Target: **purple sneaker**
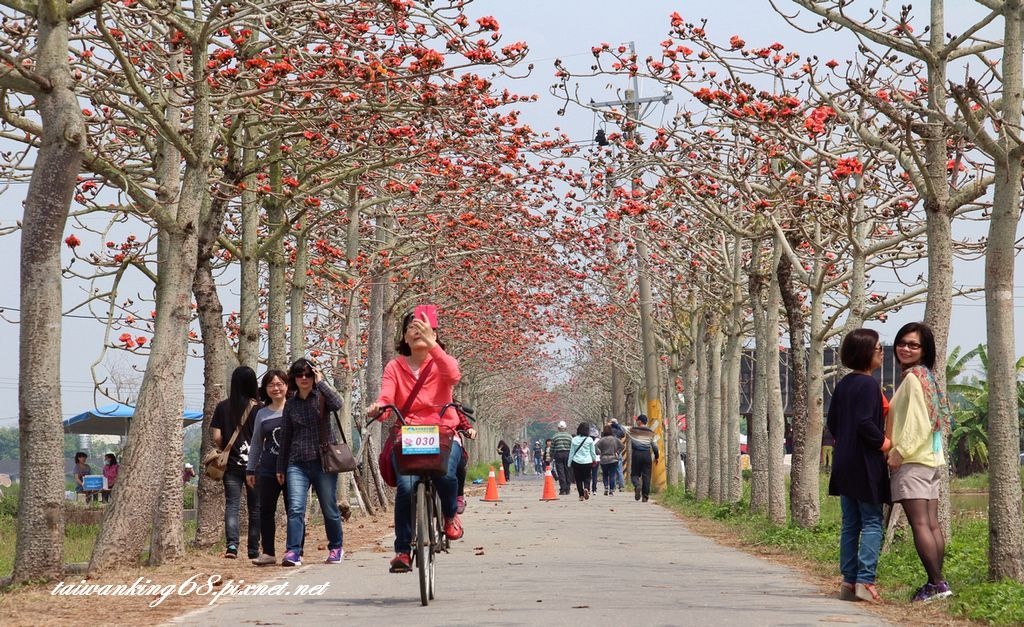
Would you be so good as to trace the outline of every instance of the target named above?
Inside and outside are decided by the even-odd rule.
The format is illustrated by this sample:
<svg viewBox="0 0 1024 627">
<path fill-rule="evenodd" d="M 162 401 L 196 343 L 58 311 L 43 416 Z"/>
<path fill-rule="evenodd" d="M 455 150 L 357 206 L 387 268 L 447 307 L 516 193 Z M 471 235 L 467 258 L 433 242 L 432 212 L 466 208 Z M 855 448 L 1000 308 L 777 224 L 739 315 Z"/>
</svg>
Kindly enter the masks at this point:
<svg viewBox="0 0 1024 627">
<path fill-rule="evenodd" d="M 294 551 L 289 551 L 285 553 L 285 554 L 280 564 L 285 567 L 297 566 L 301 566 L 302 562 L 300 557 L 298 553 Z"/>
<path fill-rule="evenodd" d="M 953 595 L 953 593 L 946 581 L 943 581 L 932 586 L 932 595 L 923 601 L 927 602 L 944 599 Z"/>
<path fill-rule="evenodd" d="M 343 549 L 339 547 L 335 549 L 330 549 L 328 556 L 325 561 L 325 563 L 330 564 L 336 564 L 341 563 L 344 555 Z"/>
<path fill-rule="evenodd" d="M 457 496 L 457 513 L 460 514 L 464 513 L 466 506 L 466 499 L 462 496 Z"/>
<path fill-rule="evenodd" d="M 910 602 L 925 602 L 930 600 L 934 593 L 934 587 L 931 583 L 927 583 L 917 589 Z"/>
</svg>

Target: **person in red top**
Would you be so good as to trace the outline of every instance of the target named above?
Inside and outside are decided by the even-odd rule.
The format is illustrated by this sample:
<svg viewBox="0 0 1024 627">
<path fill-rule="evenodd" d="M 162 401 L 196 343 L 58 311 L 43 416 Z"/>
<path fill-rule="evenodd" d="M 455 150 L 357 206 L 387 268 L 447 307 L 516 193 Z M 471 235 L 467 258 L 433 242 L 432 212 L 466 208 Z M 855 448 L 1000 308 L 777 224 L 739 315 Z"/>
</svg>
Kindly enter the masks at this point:
<svg viewBox="0 0 1024 627">
<path fill-rule="evenodd" d="M 371 419 L 381 416 L 383 406 L 391 404 L 403 409 L 418 379 L 428 364 L 433 364 L 426 373 L 424 381 L 404 418 L 407 425 L 439 425 L 442 430 L 455 433 L 446 474 L 433 482 L 441 499 L 441 507 L 445 520 L 445 532 L 449 539 L 456 540 L 462 537 L 463 531 L 457 508 L 457 468 L 462 456 L 462 445 L 457 430 L 465 430 L 471 439 L 475 437 L 475 432 L 455 409 L 450 407 L 440 416 L 439 409 L 453 400 L 453 389 L 461 377 L 457 360 L 447 354 L 437 339 L 437 331 L 431 327 L 426 318 L 418 319 L 411 312 L 403 318 L 402 335 L 396 347 L 399 356 L 390 361 L 384 369 L 380 393 L 376 402 L 366 412 Z M 412 495 L 417 476 L 398 474 L 396 463 L 397 490 L 394 518 L 396 536 L 394 546 L 396 554 L 390 564 L 390 572 L 407 572 L 411 570 L 411 545 L 413 530 Z"/>
</svg>

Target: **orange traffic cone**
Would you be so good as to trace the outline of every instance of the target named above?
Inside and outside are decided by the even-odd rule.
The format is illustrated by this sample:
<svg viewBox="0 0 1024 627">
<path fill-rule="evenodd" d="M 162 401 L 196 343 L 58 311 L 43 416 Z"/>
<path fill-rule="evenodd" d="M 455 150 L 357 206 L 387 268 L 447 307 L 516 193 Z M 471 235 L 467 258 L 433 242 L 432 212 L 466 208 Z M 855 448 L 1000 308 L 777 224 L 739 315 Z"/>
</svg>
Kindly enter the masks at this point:
<svg viewBox="0 0 1024 627">
<path fill-rule="evenodd" d="M 545 467 L 545 474 L 542 498 L 539 500 L 544 501 L 559 500 L 556 494 L 554 479 L 551 470 L 550 465 Z"/>
<path fill-rule="evenodd" d="M 495 476 L 495 472 L 493 466 L 489 468 L 488 479 L 485 496 L 481 501 L 490 502 L 500 502 Z"/>
<path fill-rule="evenodd" d="M 503 467 L 499 467 L 496 476 L 497 481 L 496 482 L 498 486 L 502 486 L 507 484 Z"/>
</svg>

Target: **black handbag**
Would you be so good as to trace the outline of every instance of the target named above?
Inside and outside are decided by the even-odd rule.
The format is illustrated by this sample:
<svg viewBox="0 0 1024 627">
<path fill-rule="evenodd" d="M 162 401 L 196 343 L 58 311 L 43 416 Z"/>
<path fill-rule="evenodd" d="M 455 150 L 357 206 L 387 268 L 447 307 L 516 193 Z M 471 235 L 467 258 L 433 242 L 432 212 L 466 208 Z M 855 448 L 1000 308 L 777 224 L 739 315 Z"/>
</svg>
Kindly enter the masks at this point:
<svg viewBox="0 0 1024 627">
<path fill-rule="evenodd" d="M 344 431 L 341 426 L 337 411 L 331 411 L 335 424 L 337 424 L 341 439 L 341 443 L 330 443 L 328 435 L 331 419 L 326 415 L 326 400 L 321 393 L 320 398 L 320 444 L 319 455 L 323 473 L 335 474 L 356 471 L 358 464 L 350 447 L 346 441 Z"/>
</svg>

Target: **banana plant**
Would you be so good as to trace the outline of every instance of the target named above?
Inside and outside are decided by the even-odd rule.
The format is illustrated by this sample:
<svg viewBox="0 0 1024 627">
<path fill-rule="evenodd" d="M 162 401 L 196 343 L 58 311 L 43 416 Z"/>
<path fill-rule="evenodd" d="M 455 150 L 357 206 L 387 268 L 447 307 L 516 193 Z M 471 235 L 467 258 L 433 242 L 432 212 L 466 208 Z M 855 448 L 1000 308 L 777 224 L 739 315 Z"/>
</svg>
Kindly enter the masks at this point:
<svg viewBox="0 0 1024 627">
<path fill-rule="evenodd" d="M 954 422 L 950 439 L 950 447 L 959 458 L 957 464 L 958 474 L 967 474 L 984 470 L 988 462 L 987 434 L 989 389 L 987 379 L 988 357 L 985 345 L 980 345 L 961 355 L 959 346 L 952 350 L 947 361 L 946 375 L 948 395 L 953 406 Z M 955 382 L 974 358 L 981 362 L 982 377 L 962 382 Z M 1024 381 L 1017 380 L 1018 417 L 1024 429 Z M 1017 374 L 1024 372 L 1024 356 L 1016 361 Z"/>
</svg>

